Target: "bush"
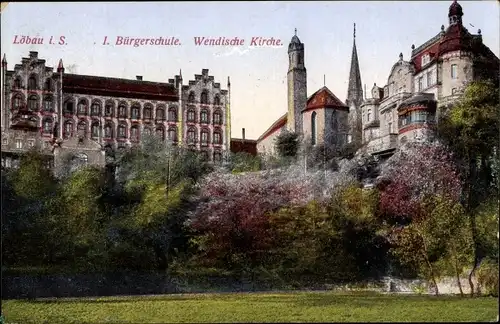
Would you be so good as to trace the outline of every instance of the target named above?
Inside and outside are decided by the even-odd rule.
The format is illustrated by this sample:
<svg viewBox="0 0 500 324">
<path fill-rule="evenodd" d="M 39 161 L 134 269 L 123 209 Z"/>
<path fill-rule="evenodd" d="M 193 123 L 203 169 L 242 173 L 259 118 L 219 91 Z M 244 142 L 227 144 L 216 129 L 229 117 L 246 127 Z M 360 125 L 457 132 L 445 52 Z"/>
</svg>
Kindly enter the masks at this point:
<svg viewBox="0 0 500 324">
<path fill-rule="evenodd" d="M 492 296 L 497 297 L 499 296 L 499 267 L 498 262 L 488 259 L 482 263 L 478 270 L 477 276 L 480 287 L 482 287 L 482 291 L 484 295 Z"/>
</svg>

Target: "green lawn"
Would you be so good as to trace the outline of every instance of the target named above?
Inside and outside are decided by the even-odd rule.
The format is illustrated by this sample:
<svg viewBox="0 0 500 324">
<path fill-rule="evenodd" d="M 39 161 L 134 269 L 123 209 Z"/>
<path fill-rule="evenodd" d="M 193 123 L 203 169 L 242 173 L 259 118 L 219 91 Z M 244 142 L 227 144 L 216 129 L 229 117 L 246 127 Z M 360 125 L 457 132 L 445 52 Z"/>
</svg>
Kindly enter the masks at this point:
<svg viewBox="0 0 500 324">
<path fill-rule="evenodd" d="M 395 322 L 468 321 L 495 321 L 498 314 L 498 298 L 475 298 L 393 295 L 369 293 L 299 292 L 293 293 L 244 293 L 222 294 L 196 294 L 153 296 L 63 299 L 26 301 L 14 300 L 3 301 L 3 312 L 7 323 L 104 323 L 108 322 L 139 323 L 154 323 L 239 322 L 357 322 L 364 321 L 373 322 L 390 321 Z"/>
</svg>

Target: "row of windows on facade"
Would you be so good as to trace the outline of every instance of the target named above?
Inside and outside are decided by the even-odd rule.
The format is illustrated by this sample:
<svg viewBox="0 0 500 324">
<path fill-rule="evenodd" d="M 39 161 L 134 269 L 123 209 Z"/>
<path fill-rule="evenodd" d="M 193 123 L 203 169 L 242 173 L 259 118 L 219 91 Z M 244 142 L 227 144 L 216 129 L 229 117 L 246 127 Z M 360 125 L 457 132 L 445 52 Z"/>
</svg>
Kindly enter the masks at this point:
<svg viewBox="0 0 500 324">
<path fill-rule="evenodd" d="M 29 77 L 28 82 L 28 90 L 38 90 L 38 85 L 37 78 L 35 74 L 34 74 Z M 209 96 L 207 90 L 203 90 L 200 96 L 200 104 L 210 104 Z M 48 91 L 53 91 L 53 82 L 50 78 L 45 81 L 43 90 Z M 22 89 L 22 83 L 21 78 L 17 77 L 14 82 L 14 89 Z M 196 103 L 196 97 L 193 91 L 188 95 L 188 102 L 192 103 Z M 219 95 L 215 95 L 213 101 L 213 105 L 220 105 L 221 103 Z"/>
<path fill-rule="evenodd" d="M 36 75 L 32 74 L 28 79 L 28 85 L 27 89 L 33 91 L 38 90 L 38 84 Z M 52 79 L 49 78 L 45 80 L 43 90 L 48 91 L 53 91 L 54 89 L 53 85 L 54 83 Z M 23 88 L 22 83 L 21 77 L 17 77 L 14 81 L 14 85 L 12 86 L 16 89 L 20 89 Z"/>
<path fill-rule="evenodd" d="M 435 77 L 436 73 L 432 71 L 428 71 L 430 72 L 427 72 L 426 77 L 422 76 L 418 78 L 417 91 L 421 91 L 434 85 L 438 82 L 437 81 Z M 458 65 L 456 64 L 452 64 L 451 67 L 450 72 L 450 76 L 452 80 L 458 79 Z"/>
<path fill-rule="evenodd" d="M 188 143 L 196 143 L 198 130 L 194 127 L 192 127 L 187 129 L 187 139 Z M 222 143 L 222 130 L 217 129 L 212 132 L 212 144 L 221 145 Z M 207 129 L 201 129 L 200 132 L 201 143 L 209 145 L 210 140 L 210 131 Z M 114 139 L 114 129 L 112 125 L 106 124 L 103 131 L 104 138 Z M 133 140 L 139 140 L 140 136 L 140 131 L 139 126 L 132 126 L 130 129 L 130 138 Z M 43 125 L 43 132 L 47 134 L 53 134 L 53 125 L 51 120 L 44 120 Z M 127 138 L 127 125 L 118 125 L 117 130 L 117 138 Z M 92 124 L 90 130 L 91 137 L 96 138 L 100 137 L 101 133 L 101 130 L 98 124 Z M 174 142 L 178 141 L 177 135 L 178 131 L 176 127 L 170 127 L 168 130 L 168 139 Z M 67 138 L 73 135 L 73 123 L 67 122 L 64 126 L 64 137 Z M 87 124 L 84 122 L 80 122 L 77 127 L 78 134 L 85 137 L 87 136 Z M 165 130 L 162 126 L 156 129 L 155 134 L 165 140 Z M 143 132 L 144 136 L 150 136 L 154 133 L 151 128 L 144 128 Z"/>
<path fill-rule="evenodd" d="M 28 100 L 28 110 L 34 111 L 38 111 L 38 98 L 35 96 L 30 96 Z M 206 109 L 202 109 L 199 114 L 199 122 L 208 124 L 210 120 L 210 112 Z M 222 124 L 222 111 L 217 110 L 212 113 L 212 123 L 216 125 Z M 177 122 L 178 118 L 177 107 L 171 107 L 168 111 L 168 121 Z M 51 97 L 46 97 L 44 101 L 43 110 L 49 112 L 54 111 L 52 99 Z M 101 116 L 101 105 L 95 102 L 91 107 L 90 116 Z M 196 122 L 196 112 L 194 108 L 187 109 L 187 122 Z M 152 119 L 153 108 L 148 106 L 143 109 L 143 119 L 147 120 Z M 78 104 L 77 115 L 87 115 L 87 104 L 82 102 Z M 13 105 L 14 109 L 20 109 L 23 105 L 22 97 L 18 94 L 14 99 Z M 140 108 L 134 105 L 131 109 L 131 119 L 140 119 Z M 127 118 L 127 108 L 123 105 L 118 106 L 118 112 L 117 116 L 120 118 Z M 106 105 L 104 112 L 104 117 L 114 117 L 114 110 L 112 105 Z M 165 121 L 164 108 L 157 108 L 155 116 L 157 120 Z M 73 103 L 67 103 L 65 111 L 66 114 L 73 114 Z"/>
<path fill-rule="evenodd" d="M 421 110 L 415 110 L 399 116 L 399 127 L 403 127 L 408 125 L 412 123 L 422 123 L 432 121 L 434 117 L 434 115 L 429 113 L 429 112 Z"/>
</svg>

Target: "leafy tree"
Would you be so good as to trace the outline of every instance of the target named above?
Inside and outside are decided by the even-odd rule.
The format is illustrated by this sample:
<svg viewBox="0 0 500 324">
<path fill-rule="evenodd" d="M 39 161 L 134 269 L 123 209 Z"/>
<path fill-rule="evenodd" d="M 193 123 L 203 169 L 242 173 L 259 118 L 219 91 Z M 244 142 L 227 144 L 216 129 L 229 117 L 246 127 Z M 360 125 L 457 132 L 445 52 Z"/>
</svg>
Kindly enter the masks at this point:
<svg viewBox="0 0 500 324">
<path fill-rule="evenodd" d="M 194 185 L 206 174 L 211 170 L 209 165 L 201 160 L 200 155 L 181 147 L 173 147 L 155 138 L 146 138 L 142 146 L 122 153 L 117 156 L 119 167 L 117 171 L 117 193 L 115 209 L 121 210 L 121 216 L 114 219 L 112 223 L 117 236 L 116 241 L 120 242 L 115 249 L 116 253 L 114 262 L 121 266 L 125 263 L 129 263 L 130 259 L 126 255 L 124 246 L 133 247 L 134 253 L 141 262 L 133 261 L 135 267 L 141 267 L 153 265 L 160 271 L 166 270 L 175 252 L 180 248 L 184 248 L 187 244 L 187 234 L 183 226 L 190 209 L 195 207 L 190 199 L 194 192 Z"/>
<path fill-rule="evenodd" d="M 272 237 L 269 232 L 268 214 L 285 206 L 304 203 L 308 196 L 307 184 L 290 181 L 286 182 L 279 176 L 269 177 L 262 174 L 249 173 L 236 175 L 213 173 L 202 182 L 200 190 L 200 197 L 201 201 L 194 216 L 188 224 L 202 239 L 198 239 L 199 247 L 206 259 L 212 261 L 212 265 L 222 266 L 234 270 L 241 270 L 247 268 L 254 268 L 263 262 L 267 250 L 272 242 Z"/>
<path fill-rule="evenodd" d="M 252 172 L 261 170 L 262 164 L 261 158 L 258 156 L 254 156 L 248 153 L 244 152 L 239 152 L 241 153 L 232 154 L 230 160 L 230 168 L 233 173 L 248 172 Z"/>
<path fill-rule="evenodd" d="M 51 202 L 55 198 L 58 185 L 47 166 L 48 159 L 37 151 L 33 150 L 22 156 L 18 169 L 10 170 L 2 170 L 2 238 L 5 264 L 31 265 L 40 264 L 43 260 L 45 254 L 42 243 L 45 239 L 43 234 L 47 231 L 46 215 Z"/>
<path fill-rule="evenodd" d="M 37 151 L 30 151 L 21 157 L 19 168 L 13 171 L 12 176 L 12 183 L 15 194 L 20 197 L 33 201 L 40 200 L 49 195 L 55 190 L 56 182 L 51 171 L 48 167 L 48 158 Z"/>
<path fill-rule="evenodd" d="M 279 156 L 283 158 L 288 159 L 295 158 L 299 151 L 300 146 L 299 139 L 299 135 L 296 133 L 287 131 L 283 131 L 275 140 L 275 146 Z"/>
<path fill-rule="evenodd" d="M 429 196 L 440 195 L 458 202 L 461 194 L 461 183 L 460 178 L 449 151 L 444 146 L 433 144 L 412 144 L 404 147 L 388 161 L 388 165 L 383 171 L 381 176 L 389 183 L 382 184 L 380 199 L 382 212 L 390 219 L 405 223 L 414 215 L 418 215 L 421 201 Z"/>
<path fill-rule="evenodd" d="M 495 170 L 499 166 L 492 162 L 498 159 L 499 134 L 500 130 L 498 86 L 488 81 L 475 81 L 468 85 L 460 101 L 448 111 L 444 112 L 439 123 L 439 135 L 442 141 L 452 148 L 456 160 L 460 167 L 463 180 L 463 191 L 462 202 L 469 219 L 474 243 L 474 261 L 469 276 L 469 283 L 471 287 L 471 296 L 475 293 L 472 279 L 478 266 L 487 253 L 482 247 L 477 230 L 477 216 L 475 211 L 488 196 L 498 196 L 498 187 L 495 182 Z"/>
</svg>

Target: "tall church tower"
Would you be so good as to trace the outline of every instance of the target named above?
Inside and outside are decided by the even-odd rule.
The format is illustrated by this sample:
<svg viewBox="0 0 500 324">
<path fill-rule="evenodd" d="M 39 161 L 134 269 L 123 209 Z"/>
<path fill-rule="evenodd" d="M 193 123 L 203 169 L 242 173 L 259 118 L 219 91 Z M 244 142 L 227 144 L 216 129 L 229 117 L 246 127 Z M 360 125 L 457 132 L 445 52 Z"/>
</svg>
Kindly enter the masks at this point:
<svg viewBox="0 0 500 324">
<path fill-rule="evenodd" d="M 297 29 L 295 29 L 295 33 L 288 47 L 289 63 L 289 67 L 287 76 L 288 94 L 288 108 L 287 127 L 289 131 L 295 132 L 301 134 L 303 133 L 302 112 L 306 107 L 307 99 L 307 75 L 304 60 L 304 44 L 300 42 L 299 38 L 297 36 Z"/>
<path fill-rule="evenodd" d="M 354 24 L 353 45 L 349 78 L 348 91 L 346 103 L 349 108 L 349 130 L 348 141 L 356 142 L 360 143 L 362 139 L 362 115 L 360 107 L 363 101 L 363 93 L 358 58 L 355 39 L 356 35 L 356 24 Z"/>
</svg>

